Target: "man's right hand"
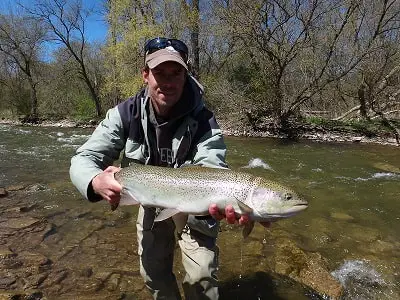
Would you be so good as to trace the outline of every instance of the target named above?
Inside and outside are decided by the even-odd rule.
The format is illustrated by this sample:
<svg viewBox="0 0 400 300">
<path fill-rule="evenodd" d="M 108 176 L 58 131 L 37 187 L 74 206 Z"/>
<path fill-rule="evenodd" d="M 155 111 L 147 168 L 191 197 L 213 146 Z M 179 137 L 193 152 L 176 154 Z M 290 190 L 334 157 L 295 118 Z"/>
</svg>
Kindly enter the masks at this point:
<svg viewBox="0 0 400 300">
<path fill-rule="evenodd" d="M 113 166 L 109 166 L 101 173 L 97 175 L 92 179 L 92 183 L 93 191 L 107 201 L 112 205 L 117 205 L 119 202 L 121 197 L 120 194 L 122 190 L 122 186 L 114 179 L 114 174 L 120 170 L 120 168 Z"/>
</svg>

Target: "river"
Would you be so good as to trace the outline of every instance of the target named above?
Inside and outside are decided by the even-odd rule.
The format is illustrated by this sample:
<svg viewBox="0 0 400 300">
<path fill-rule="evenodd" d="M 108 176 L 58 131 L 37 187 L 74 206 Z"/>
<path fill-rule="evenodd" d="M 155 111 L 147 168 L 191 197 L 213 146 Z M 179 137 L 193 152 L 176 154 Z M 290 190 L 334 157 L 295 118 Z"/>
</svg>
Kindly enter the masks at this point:
<svg viewBox="0 0 400 300">
<path fill-rule="evenodd" d="M 248 172 L 275 180 L 291 187 L 309 201 L 309 208 L 297 216 L 276 222 L 268 230 L 258 225 L 247 240 L 242 240 L 239 226 L 224 224 L 219 238 L 221 299 L 323 299 L 335 295 L 337 286 L 343 287 L 341 299 L 400 299 L 400 152 L 398 147 L 374 145 L 323 143 L 304 141 L 293 142 L 279 139 L 225 137 L 228 148 L 227 162 L 232 169 Z M 0 299 L 4 295 L 22 295 L 50 299 L 149 299 L 139 273 L 135 227 L 136 207 L 122 207 L 112 213 L 105 202 L 92 204 L 84 200 L 69 181 L 68 169 L 72 154 L 89 136 L 92 129 L 37 127 L 24 127 L 0 125 L 0 188 L 6 188 L 9 195 L 0 199 Z M 178 279 L 184 277 L 178 251 L 175 266 Z"/>
</svg>

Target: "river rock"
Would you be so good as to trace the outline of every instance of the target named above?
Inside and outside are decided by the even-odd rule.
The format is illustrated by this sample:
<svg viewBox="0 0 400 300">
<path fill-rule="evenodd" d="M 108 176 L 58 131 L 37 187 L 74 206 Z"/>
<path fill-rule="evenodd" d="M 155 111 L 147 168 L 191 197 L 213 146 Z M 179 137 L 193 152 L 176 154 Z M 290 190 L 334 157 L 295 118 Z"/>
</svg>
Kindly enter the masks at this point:
<svg viewBox="0 0 400 300">
<path fill-rule="evenodd" d="M 257 240 L 253 240 L 246 243 L 244 243 L 244 247 L 243 249 L 244 255 L 253 257 L 262 255 L 262 252 L 263 246 L 262 242 Z"/>
<path fill-rule="evenodd" d="M 232 238 L 232 233 L 228 234 L 222 232 L 219 237 L 219 244 L 225 249 L 237 249 L 230 251 L 228 259 L 224 259 L 227 251 L 221 254 L 220 263 L 220 267 L 225 270 L 231 270 L 231 277 L 238 273 L 243 277 L 258 271 L 269 273 L 275 273 L 279 275 L 287 277 L 315 291 L 324 297 L 335 299 L 339 299 L 343 292 L 343 288 L 340 283 L 331 274 L 326 261 L 319 253 L 307 252 L 299 248 L 295 242 L 291 239 L 290 234 L 279 228 L 277 223 L 272 231 L 264 228 L 257 228 L 244 242 L 237 239 Z M 261 240 L 252 236 L 257 236 L 265 236 Z"/>
<path fill-rule="evenodd" d="M 32 205 L 18 206 L 12 207 L 5 210 L 6 212 L 15 213 L 28 212 L 32 210 L 37 207 L 37 204 L 30 204 Z"/>
<path fill-rule="evenodd" d="M 27 187 L 27 192 L 31 192 L 32 193 L 42 191 L 48 190 L 48 187 L 42 184 L 34 184 Z"/>
<path fill-rule="evenodd" d="M 343 288 L 339 282 L 332 276 L 328 268 L 326 260 L 319 253 L 307 253 L 297 247 L 293 241 L 285 239 L 281 239 L 277 244 L 277 249 L 274 257 L 275 265 L 275 272 L 279 274 L 285 275 L 311 288 L 320 294 L 328 297 L 332 299 L 339 299 L 343 292 Z"/>
<path fill-rule="evenodd" d="M 396 173 L 400 174 L 400 168 L 387 163 L 381 162 L 376 162 L 378 163 L 374 163 L 373 166 L 374 167 L 381 170 L 388 172 Z"/>
<path fill-rule="evenodd" d="M 5 197 L 9 194 L 8 193 L 6 189 L 4 188 L 0 188 L 0 198 Z"/>
<path fill-rule="evenodd" d="M 53 270 L 51 274 L 47 278 L 45 283 L 45 287 L 50 287 L 59 285 L 59 284 L 69 276 L 69 271 L 65 270 L 66 269 L 62 269 L 60 270 Z"/>
<path fill-rule="evenodd" d="M 350 138 L 353 143 L 360 143 L 363 139 L 363 137 L 361 136 L 355 136 L 357 137 L 352 137 Z"/>
<path fill-rule="evenodd" d="M 0 273 L 0 289 L 7 290 L 13 289 L 16 282 L 16 278 L 13 274 L 9 273 Z M 0 296 L 1 298 L 1 294 Z"/>
<path fill-rule="evenodd" d="M 23 190 L 25 189 L 27 185 L 21 184 L 17 184 L 19 185 L 12 185 L 7 187 L 6 190 L 10 192 L 13 191 L 18 191 Z"/>
<path fill-rule="evenodd" d="M 77 286 L 78 290 L 81 290 L 86 293 L 92 293 L 97 292 L 103 288 L 104 287 L 104 283 L 98 280 L 94 279 L 87 279 L 85 282 L 81 281 L 82 282 L 77 282 Z"/>
<path fill-rule="evenodd" d="M 36 274 L 26 277 L 22 279 L 24 283 L 23 285 L 23 289 L 25 290 L 30 289 L 37 289 L 46 279 L 49 275 L 49 273 L 45 272 L 44 273 Z"/>
<path fill-rule="evenodd" d="M 120 282 L 121 276 L 120 274 L 112 274 L 105 285 L 106 289 L 109 291 L 113 291 L 117 290 L 118 287 Z"/>
<path fill-rule="evenodd" d="M 361 242 L 365 242 L 370 243 L 380 238 L 380 233 L 379 229 L 370 227 L 362 226 L 357 224 L 349 223 L 346 230 L 349 237 L 350 236 L 354 241 Z"/>
<path fill-rule="evenodd" d="M 7 246 L 3 245 L 1 246 L 0 247 L 0 269 L 4 270 L 7 269 L 14 269 L 19 268 L 23 264 L 21 260 L 17 257 L 17 254 L 11 251 Z"/>
<path fill-rule="evenodd" d="M 3 291 L 5 292 L 0 292 L 0 300 L 26 300 L 46 300 L 46 299 L 40 291 L 31 291 L 33 292 L 26 291 L 22 292 L 14 291 Z"/>
<path fill-rule="evenodd" d="M 16 254 L 12 254 L 14 255 L 10 255 L 6 256 L 0 260 L 0 269 L 6 270 L 13 269 L 17 269 L 23 265 L 23 262 L 18 258 Z"/>
<path fill-rule="evenodd" d="M 35 269 L 36 270 L 41 271 L 49 269 L 52 263 L 52 261 L 47 257 L 39 253 L 30 252 L 26 251 L 24 251 L 20 253 L 19 252 L 18 257 L 24 261 L 24 265 L 29 265 L 31 270 Z"/>
<path fill-rule="evenodd" d="M 9 258 L 15 256 L 17 255 L 9 249 L 10 248 L 4 245 L 1 245 L 0 248 L 0 260 Z"/>
<path fill-rule="evenodd" d="M 387 241 L 381 240 L 377 240 L 369 244 L 368 249 L 371 252 L 375 254 L 380 253 L 392 253 L 399 250 L 398 246 L 397 246 L 393 243 Z"/>
<path fill-rule="evenodd" d="M 41 221 L 38 219 L 32 217 L 24 216 L 26 217 L 16 218 L 11 218 L 2 223 L 3 226 L 7 228 L 14 229 L 23 229 L 31 226 Z"/>
<path fill-rule="evenodd" d="M 309 233 L 309 235 L 304 237 L 299 241 L 298 242 L 301 248 L 307 251 L 313 251 L 313 252 L 317 251 L 321 248 L 329 247 L 329 244 L 334 242 L 334 240 L 331 236 L 326 233 L 322 232 L 317 232 L 315 233 Z"/>
<path fill-rule="evenodd" d="M 79 272 L 79 275 L 82 277 L 86 277 L 88 278 L 92 276 L 93 274 L 93 269 L 91 267 L 87 267 L 83 269 Z"/>
<path fill-rule="evenodd" d="M 0 300 L 8 300 L 12 299 L 12 298 L 14 295 L 14 293 L 5 291 L 0 291 Z"/>
<path fill-rule="evenodd" d="M 337 220 L 346 221 L 350 221 L 354 220 L 354 217 L 351 216 L 345 213 L 341 212 L 334 212 L 330 214 L 330 217 Z"/>
</svg>

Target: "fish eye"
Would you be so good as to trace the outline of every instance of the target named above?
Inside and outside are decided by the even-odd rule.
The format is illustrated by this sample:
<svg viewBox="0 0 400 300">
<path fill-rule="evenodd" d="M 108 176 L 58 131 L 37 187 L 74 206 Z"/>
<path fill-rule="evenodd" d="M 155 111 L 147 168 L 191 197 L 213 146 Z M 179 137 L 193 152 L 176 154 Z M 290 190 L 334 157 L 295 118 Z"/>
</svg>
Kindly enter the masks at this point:
<svg viewBox="0 0 400 300">
<path fill-rule="evenodd" d="M 285 193 L 284 198 L 285 196 L 285 200 L 291 200 L 293 197 L 291 193 Z"/>
</svg>

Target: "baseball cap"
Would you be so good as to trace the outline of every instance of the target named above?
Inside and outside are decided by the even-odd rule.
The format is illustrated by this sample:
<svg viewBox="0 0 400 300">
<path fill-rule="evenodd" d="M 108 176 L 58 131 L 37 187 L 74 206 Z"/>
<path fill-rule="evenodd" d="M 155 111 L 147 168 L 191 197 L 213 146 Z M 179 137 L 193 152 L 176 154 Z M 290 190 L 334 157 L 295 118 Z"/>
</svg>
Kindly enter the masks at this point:
<svg viewBox="0 0 400 300">
<path fill-rule="evenodd" d="M 158 37 L 148 41 L 145 45 L 145 62 L 151 70 L 163 62 L 172 61 L 176 62 L 181 65 L 186 69 L 188 69 L 187 61 L 188 51 L 186 44 L 179 40 L 175 39 L 162 38 Z"/>
</svg>

